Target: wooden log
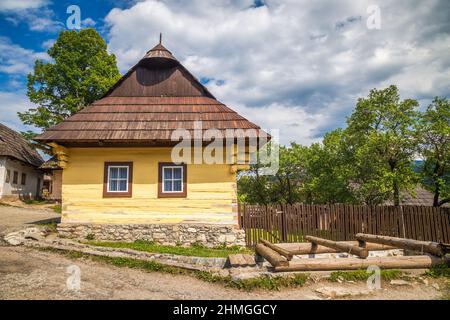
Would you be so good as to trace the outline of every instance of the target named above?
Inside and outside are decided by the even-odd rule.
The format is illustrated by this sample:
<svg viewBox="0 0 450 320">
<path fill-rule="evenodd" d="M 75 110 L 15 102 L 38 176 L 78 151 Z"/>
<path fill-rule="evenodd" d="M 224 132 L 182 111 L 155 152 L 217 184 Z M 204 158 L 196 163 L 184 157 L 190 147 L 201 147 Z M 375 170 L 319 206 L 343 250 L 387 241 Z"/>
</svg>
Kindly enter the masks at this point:
<svg viewBox="0 0 450 320">
<path fill-rule="evenodd" d="M 328 253 L 337 253 L 342 251 L 338 250 L 324 246 L 319 245 L 315 245 L 311 243 L 307 242 L 303 243 L 278 243 L 277 246 L 284 249 L 288 251 L 294 255 L 315 254 Z M 367 249 L 369 251 L 377 251 L 397 249 L 396 247 L 389 246 L 381 244 L 371 243 L 365 243 L 362 247 Z M 343 244 L 349 244 L 355 246 L 359 245 L 359 241 L 338 241 L 338 243 Z"/>
<path fill-rule="evenodd" d="M 275 251 L 261 243 L 256 245 L 255 251 L 260 255 L 266 259 L 270 264 L 275 267 L 280 266 L 287 266 L 290 264 L 289 263 L 285 258 Z"/>
<path fill-rule="evenodd" d="M 345 243 L 341 243 L 321 238 L 310 236 L 305 236 L 305 239 L 317 245 L 320 245 L 328 247 L 345 252 L 356 255 L 363 259 L 367 258 L 369 254 L 367 249 Z"/>
<path fill-rule="evenodd" d="M 272 244 L 272 243 L 266 240 L 262 239 L 260 239 L 260 242 L 285 257 L 290 261 L 293 257 L 293 254 L 289 252 L 289 251 L 277 246 L 276 244 Z"/>
<path fill-rule="evenodd" d="M 446 252 L 445 247 L 435 242 L 421 241 L 410 239 L 384 236 L 358 233 L 356 236 L 357 239 L 363 241 L 376 243 L 394 246 L 402 249 L 406 249 L 415 251 L 423 253 L 429 253 L 438 256 L 444 256 Z"/>
<path fill-rule="evenodd" d="M 303 259 L 290 262 L 288 266 L 279 266 L 275 267 L 275 271 L 279 272 L 292 271 L 320 271 L 343 270 L 352 270 L 365 269 L 372 265 L 378 266 L 382 269 L 416 269 L 427 268 L 444 263 L 448 263 L 448 260 L 434 256 L 422 255 L 420 256 L 408 256 L 386 257 L 370 257 L 366 259 L 352 258 L 341 258 L 319 259 Z"/>
</svg>

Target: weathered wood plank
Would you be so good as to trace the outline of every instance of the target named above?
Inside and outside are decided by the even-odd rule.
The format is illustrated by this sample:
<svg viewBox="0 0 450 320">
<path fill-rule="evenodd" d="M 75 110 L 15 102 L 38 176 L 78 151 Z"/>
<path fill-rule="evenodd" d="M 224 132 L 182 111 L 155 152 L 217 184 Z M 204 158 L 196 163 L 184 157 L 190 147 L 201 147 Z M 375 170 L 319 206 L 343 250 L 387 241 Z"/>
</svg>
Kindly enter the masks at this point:
<svg viewBox="0 0 450 320">
<path fill-rule="evenodd" d="M 366 259 L 352 258 L 311 259 L 306 259 L 295 261 L 291 261 L 288 266 L 276 266 L 274 270 L 278 272 L 295 271 L 319 271 L 342 270 L 352 270 L 365 269 L 371 265 L 375 265 L 383 269 L 418 269 L 427 268 L 444 263 L 448 263 L 448 258 L 447 260 L 433 256 L 421 255 L 423 256 L 409 256 L 387 257 L 371 257 Z"/>
</svg>

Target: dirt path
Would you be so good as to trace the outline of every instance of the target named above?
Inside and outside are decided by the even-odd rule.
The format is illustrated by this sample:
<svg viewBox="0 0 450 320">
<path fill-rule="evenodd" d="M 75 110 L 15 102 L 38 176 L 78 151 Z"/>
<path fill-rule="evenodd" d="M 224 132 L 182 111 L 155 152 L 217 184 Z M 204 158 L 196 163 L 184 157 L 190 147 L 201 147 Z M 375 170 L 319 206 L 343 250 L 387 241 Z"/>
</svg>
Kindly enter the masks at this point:
<svg viewBox="0 0 450 320">
<path fill-rule="evenodd" d="M 24 208 L 9 206 L 0 205 L 0 237 L 10 232 L 16 231 L 22 229 L 27 226 L 31 224 L 42 223 L 48 222 L 54 219 L 59 219 L 60 215 L 56 213 L 50 208 Z"/>
<path fill-rule="evenodd" d="M 207 283 L 189 276 L 172 275 L 163 273 L 150 273 L 138 270 L 126 268 L 121 268 L 88 260 L 72 260 L 55 253 L 43 252 L 23 247 L 0 247 L 0 299 L 318 299 L 322 298 L 314 289 L 325 286 L 334 286 L 358 290 L 366 290 L 365 283 L 353 283 L 333 284 L 327 281 L 316 283 L 311 283 L 301 288 L 289 289 L 272 292 L 259 290 L 250 293 L 224 287 L 218 284 Z M 380 290 L 374 295 L 360 298 L 381 299 L 435 299 L 440 297 L 441 293 L 430 285 L 416 284 L 408 287 L 395 287 L 388 285 Z M 67 278 L 71 275 L 66 271 L 69 265 L 77 265 L 81 271 L 81 291 L 77 292 L 68 290 L 66 284 Z"/>
</svg>

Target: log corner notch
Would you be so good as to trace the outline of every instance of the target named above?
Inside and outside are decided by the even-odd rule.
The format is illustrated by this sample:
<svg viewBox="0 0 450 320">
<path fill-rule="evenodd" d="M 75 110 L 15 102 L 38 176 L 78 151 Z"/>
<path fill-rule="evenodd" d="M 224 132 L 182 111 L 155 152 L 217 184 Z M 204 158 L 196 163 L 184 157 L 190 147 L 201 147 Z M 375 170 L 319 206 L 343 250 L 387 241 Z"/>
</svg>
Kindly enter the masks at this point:
<svg viewBox="0 0 450 320">
<path fill-rule="evenodd" d="M 367 249 L 363 247 L 359 247 L 351 244 L 339 242 L 334 241 L 307 235 L 305 239 L 309 241 L 313 244 L 317 246 L 317 245 L 321 245 L 327 247 L 351 254 L 356 255 L 361 258 L 366 259 L 369 255 L 369 253 Z"/>
<path fill-rule="evenodd" d="M 53 154 L 57 157 L 58 166 L 62 168 L 63 169 L 67 167 L 67 164 L 69 160 L 69 152 L 67 148 L 56 143 L 53 142 L 46 144 L 49 145 L 52 149 Z"/>
<path fill-rule="evenodd" d="M 275 251 L 286 258 L 288 261 L 292 260 L 293 256 L 293 253 L 276 245 L 277 244 L 273 244 L 270 242 L 261 238 L 260 237 L 260 242 L 271 249 Z"/>
<path fill-rule="evenodd" d="M 401 249 L 405 249 L 419 252 L 424 253 L 428 253 L 436 256 L 441 257 L 448 253 L 450 246 L 446 244 L 437 243 L 435 242 L 421 241 L 412 239 L 400 238 L 385 236 L 358 233 L 355 237 L 360 241 L 369 242 L 387 245 L 393 246 Z"/>
<path fill-rule="evenodd" d="M 255 249 L 256 253 L 263 257 L 274 267 L 285 267 L 289 266 L 289 261 L 288 263 L 287 259 L 282 256 L 277 252 L 273 250 L 269 247 L 261 243 L 260 243 L 256 245 Z"/>
</svg>

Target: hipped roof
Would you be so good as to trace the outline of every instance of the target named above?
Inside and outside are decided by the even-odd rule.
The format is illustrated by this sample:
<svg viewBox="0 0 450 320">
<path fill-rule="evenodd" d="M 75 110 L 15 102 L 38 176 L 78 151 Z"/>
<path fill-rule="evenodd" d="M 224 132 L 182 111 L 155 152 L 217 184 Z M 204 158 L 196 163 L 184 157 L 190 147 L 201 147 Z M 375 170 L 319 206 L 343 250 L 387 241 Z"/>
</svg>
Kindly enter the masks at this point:
<svg viewBox="0 0 450 320">
<path fill-rule="evenodd" d="M 57 125 L 50 128 L 34 139 L 43 142 L 56 142 L 64 145 L 96 143 L 107 144 L 134 143 L 145 143 L 155 145 L 165 144 L 171 141 L 172 132 L 176 129 L 185 129 L 192 134 L 195 122 L 202 120 L 202 130 L 213 129 L 219 129 L 224 137 L 237 137 L 235 133 L 231 134 L 227 129 L 255 129 L 257 136 L 267 135 L 257 125 L 249 121 L 219 101 L 187 70 L 180 63 L 163 45 L 160 43 L 146 53 L 144 57 L 123 76 L 103 97 Z"/>
<path fill-rule="evenodd" d="M 21 135 L 15 131 L 0 123 L 0 156 L 5 156 L 9 157 L 14 158 L 35 167 L 39 167 L 43 162 L 43 160 L 39 153 L 31 147 L 25 138 Z"/>
</svg>

